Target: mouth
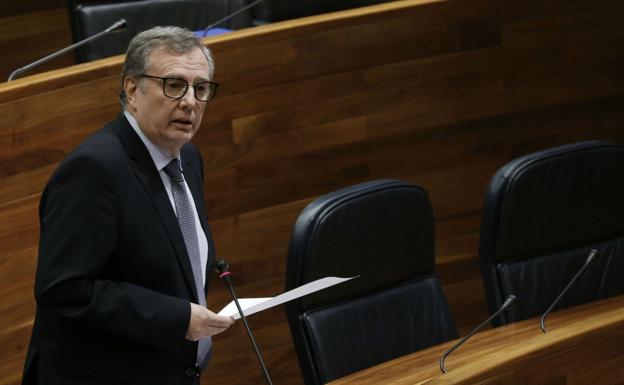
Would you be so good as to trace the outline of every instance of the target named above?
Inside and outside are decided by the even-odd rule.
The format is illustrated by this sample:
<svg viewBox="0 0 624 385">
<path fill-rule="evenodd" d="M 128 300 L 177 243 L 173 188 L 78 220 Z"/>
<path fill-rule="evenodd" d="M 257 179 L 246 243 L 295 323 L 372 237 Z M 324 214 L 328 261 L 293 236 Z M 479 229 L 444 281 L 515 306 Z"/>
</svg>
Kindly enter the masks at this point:
<svg viewBox="0 0 624 385">
<path fill-rule="evenodd" d="M 191 129 L 193 126 L 192 121 L 188 119 L 181 118 L 179 119 L 175 119 L 172 121 L 173 123 L 186 129 Z"/>
</svg>

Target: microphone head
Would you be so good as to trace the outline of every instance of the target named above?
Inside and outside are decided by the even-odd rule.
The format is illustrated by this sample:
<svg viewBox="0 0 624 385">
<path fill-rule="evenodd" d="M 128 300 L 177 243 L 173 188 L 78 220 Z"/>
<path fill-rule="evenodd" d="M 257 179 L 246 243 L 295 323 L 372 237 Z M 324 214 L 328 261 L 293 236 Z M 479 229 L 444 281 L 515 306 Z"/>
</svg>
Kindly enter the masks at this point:
<svg viewBox="0 0 624 385">
<path fill-rule="evenodd" d="M 229 272 L 229 266 L 225 260 L 221 258 L 216 261 L 215 268 L 218 274 L 220 274 L 220 275 L 224 273 Z"/>
<path fill-rule="evenodd" d="M 588 264 L 594 260 L 594 259 L 599 257 L 600 256 L 599 252 L 595 249 L 592 249 L 590 252 L 586 261 L 586 264 Z"/>
<path fill-rule="evenodd" d="M 128 24 L 125 18 L 122 18 L 113 24 L 111 31 L 119 31 L 124 30 L 126 29 Z"/>
<path fill-rule="evenodd" d="M 503 307 L 507 307 L 515 304 L 517 300 L 517 298 L 515 295 L 511 294 L 506 298 L 506 299 L 503 305 Z"/>
</svg>

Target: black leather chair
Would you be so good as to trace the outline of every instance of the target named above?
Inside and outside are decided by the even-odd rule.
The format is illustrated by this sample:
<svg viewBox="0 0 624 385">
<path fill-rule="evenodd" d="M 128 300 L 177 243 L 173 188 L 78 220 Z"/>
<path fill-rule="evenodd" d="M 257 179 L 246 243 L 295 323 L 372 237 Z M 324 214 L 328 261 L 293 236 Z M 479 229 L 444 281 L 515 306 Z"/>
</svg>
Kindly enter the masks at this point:
<svg viewBox="0 0 624 385">
<path fill-rule="evenodd" d="M 624 293 L 624 146 L 602 141 L 589 141 L 559 147 L 527 155 L 514 160 L 499 170 L 491 180 L 484 204 L 480 246 L 480 262 L 490 311 L 494 312 L 502 303 L 508 294 L 516 294 L 519 302 L 500 319 L 494 322 L 495 326 L 521 320 L 542 314 L 576 273 L 583 265 L 591 249 L 596 248 L 602 256 L 593 262 L 561 301 L 558 308 L 563 308 Z"/>
<path fill-rule="evenodd" d="M 253 7 L 252 12 L 254 24 L 259 25 L 274 22 L 298 18 L 337 11 L 383 3 L 396 0 L 266 0 Z M 255 0 L 247 0 L 251 3 Z"/>
<path fill-rule="evenodd" d="M 434 232 L 432 208 L 427 194 L 423 189 L 397 180 L 377 180 L 346 188 L 320 197 L 307 206 L 296 221 L 289 245 L 286 284 L 287 291 L 325 276 L 360 277 L 287 304 L 286 309 L 290 327 L 304 379 L 306 384 L 322 384 L 348 374 L 456 337 L 456 331 L 440 284 L 434 272 Z"/>
<path fill-rule="evenodd" d="M 67 0 L 67 7 L 71 30 L 73 42 L 76 42 L 87 37 L 80 30 L 80 24 L 77 15 L 77 8 L 80 6 L 103 4 L 121 3 L 133 1 L 145 1 L 143 0 Z"/>
<path fill-rule="evenodd" d="M 131 39 L 138 33 L 155 26 L 162 26 L 175 25 L 198 31 L 241 8 L 246 5 L 246 0 L 145 0 L 143 1 L 134 1 L 107 3 L 89 3 L 79 4 L 73 11 L 72 29 L 74 34 L 73 41 L 79 41 L 95 34 L 105 29 L 121 18 L 127 19 L 127 26 L 125 30 L 113 32 L 94 41 L 76 50 L 76 59 L 78 63 L 89 61 L 124 53 Z M 240 29 L 252 26 L 251 10 L 240 14 L 217 27 L 228 29 Z"/>
</svg>

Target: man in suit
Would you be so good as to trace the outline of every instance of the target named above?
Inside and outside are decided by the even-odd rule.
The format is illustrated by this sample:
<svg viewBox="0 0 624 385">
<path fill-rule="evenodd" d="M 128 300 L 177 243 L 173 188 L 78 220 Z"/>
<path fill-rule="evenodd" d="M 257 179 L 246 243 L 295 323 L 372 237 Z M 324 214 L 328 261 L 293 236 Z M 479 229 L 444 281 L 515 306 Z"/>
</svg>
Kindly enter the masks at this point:
<svg viewBox="0 0 624 385">
<path fill-rule="evenodd" d="M 216 84 L 211 82 L 214 64 L 210 52 L 187 30 L 175 27 L 157 27 L 137 35 L 130 44 L 123 70 L 121 100 L 123 111 L 117 118 L 80 144 L 60 165 L 47 184 L 40 202 L 41 235 L 35 289 L 37 308 L 33 332 L 24 371 L 23 384 L 63 385 L 118 384 L 153 385 L 196 385 L 211 353 L 211 336 L 225 330 L 234 322 L 232 318 L 219 316 L 207 309 L 205 283 L 216 254 L 205 215 L 202 161 L 199 153 L 190 141 L 199 128 L 206 103 L 215 95 Z"/>
</svg>

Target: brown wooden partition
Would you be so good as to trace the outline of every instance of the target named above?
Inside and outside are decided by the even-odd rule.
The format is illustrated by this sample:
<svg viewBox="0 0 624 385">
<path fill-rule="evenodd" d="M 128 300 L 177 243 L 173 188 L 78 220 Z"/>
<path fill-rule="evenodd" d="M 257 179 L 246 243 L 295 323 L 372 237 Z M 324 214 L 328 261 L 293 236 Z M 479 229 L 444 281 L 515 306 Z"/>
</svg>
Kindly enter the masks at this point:
<svg viewBox="0 0 624 385">
<path fill-rule="evenodd" d="M 6 81 L 9 75 L 15 70 L 71 44 L 72 39 L 66 0 L 5 0 L 0 3 L 0 81 Z M 75 58 L 73 54 L 69 53 L 53 60 L 32 70 L 29 74 L 65 67 L 75 64 Z"/>
<path fill-rule="evenodd" d="M 624 2 L 601 0 L 464 0 L 442 1 L 409 0 L 269 25 L 205 40 L 216 56 L 219 95 L 207 108 L 202 126 L 194 141 L 204 154 L 206 199 L 218 253 L 230 262 L 240 297 L 275 295 L 283 291 L 288 238 L 299 211 L 316 196 L 362 181 L 379 178 L 400 178 L 428 189 L 436 218 L 437 268 L 459 330 L 464 333 L 487 315 L 477 258 L 480 214 L 485 187 L 495 171 L 514 157 L 556 145 L 588 139 L 624 140 Z M 37 208 L 41 190 L 53 169 L 82 139 L 119 113 L 117 97 L 122 56 L 23 78 L 0 87 L 0 348 L 0 385 L 18 384 L 34 313 L 33 283 L 38 239 Z M 302 384 L 283 308 L 279 307 L 249 318 L 276 384 Z M 240 324 L 215 339 L 215 357 L 203 383 L 262 384 L 261 372 Z M 209 302 L 217 310 L 229 300 L 220 282 L 213 280 Z"/>
</svg>

